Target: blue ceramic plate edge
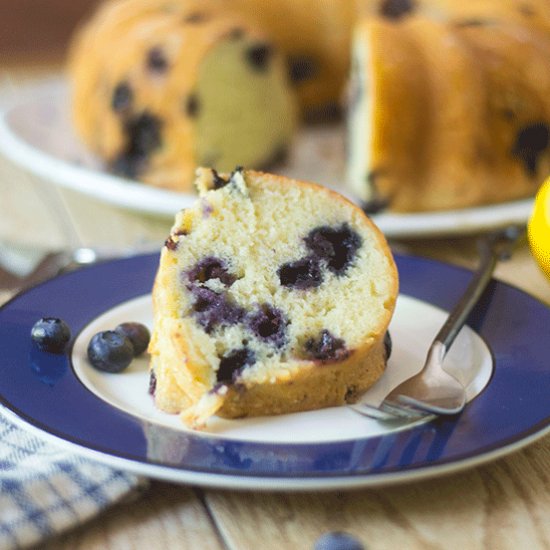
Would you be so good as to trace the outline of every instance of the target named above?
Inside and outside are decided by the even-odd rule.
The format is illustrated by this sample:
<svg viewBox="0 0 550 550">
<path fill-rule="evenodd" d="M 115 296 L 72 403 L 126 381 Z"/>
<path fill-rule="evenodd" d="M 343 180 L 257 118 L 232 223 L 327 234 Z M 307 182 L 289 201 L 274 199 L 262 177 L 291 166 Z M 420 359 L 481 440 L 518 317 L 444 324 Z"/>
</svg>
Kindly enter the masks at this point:
<svg viewBox="0 0 550 550">
<path fill-rule="evenodd" d="M 108 454 L 96 449 L 85 447 L 40 428 L 6 407 L 3 407 L 13 420 L 41 436 L 54 441 L 58 444 L 66 445 L 80 454 L 115 467 L 119 467 L 138 474 L 185 483 L 193 483 L 213 487 L 277 490 L 301 490 L 362 487 L 384 485 L 410 480 L 421 479 L 458 471 L 488 462 L 522 448 L 550 432 L 550 428 L 547 424 L 550 419 L 531 428 L 528 434 L 520 439 L 474 456 L 455 460 L 449 463 L 431 465 L 399 472 L 353 474 L 343 477 L 319 477 L 313 476 L 299 479 L 290 477 L 269 477 L 258 475 L 232 475 L 198 472 L 191 470 L 184 470 L 175 466 L 150 464 L 141 461 Z M 399 254 L 401 256 L 449 267 L 470 274 L 471 270 L 436 260 L 421 258 L 413 255 Z M 498 284 L 520 292 L 543 306 L 548 307 L 543 301 L 506 282 L 498 281 Z M 20 295 L 14 297 L 0 307 L 1 311 Z M 45 281 L 33 289 L 49 283 Z"/>
</svg>

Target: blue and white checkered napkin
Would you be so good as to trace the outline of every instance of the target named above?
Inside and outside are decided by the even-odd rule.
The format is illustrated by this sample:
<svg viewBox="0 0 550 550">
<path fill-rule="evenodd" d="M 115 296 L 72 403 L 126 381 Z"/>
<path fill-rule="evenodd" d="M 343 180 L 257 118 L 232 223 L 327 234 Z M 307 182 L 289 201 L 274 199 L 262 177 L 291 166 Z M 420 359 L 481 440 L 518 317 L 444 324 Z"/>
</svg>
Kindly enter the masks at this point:
<svg viewBox="0 0 550 550">
<path fill-rule="evenodd" d="M 84 522 L 145 484 L 139 477 L 115 470 L 73 454 L 44 441 L 11 423 L 0 411 L 0 550 L 27 547 Z"/>
</svg>

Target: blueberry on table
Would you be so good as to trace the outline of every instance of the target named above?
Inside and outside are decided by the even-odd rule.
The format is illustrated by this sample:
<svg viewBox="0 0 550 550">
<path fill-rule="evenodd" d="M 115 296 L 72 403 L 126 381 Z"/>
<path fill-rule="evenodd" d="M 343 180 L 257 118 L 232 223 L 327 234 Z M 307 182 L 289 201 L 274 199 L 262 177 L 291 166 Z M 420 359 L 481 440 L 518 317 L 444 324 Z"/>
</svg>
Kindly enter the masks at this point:
<svg viewBox="0 0 550 550">
<path fill-rule="evenodd" d="M 343 532 L 328 532 L 321 536 L 315 543 L 314 550 L 365 550 L 365 548 L 359 540 L 350 534 Z"/>
<path fill-rule="evenodd" d="M 150 333 L 148 328 L 143 324 L 135 322 L 127 322 L 119 324 L 115 329 L 115 332 L 127 337 L 132 343 L 134 350 L 134 357 L 141 355 L 148 347 L 150 339 Z"/>
<path fill-rule="evenodd" d="M 131 340 L 126 336 L 114 331 L 102 331 L 93 336 L 88 346 L 87 351 L 88 358 L 92 365 L 99 370 L 112 373 L 119 373 L 128 367 L 134 357 L 134 349 Z"/>
<path fill-rule="evenodd" d="M 61 319 L 49 317 L 39 319 L 34 325 L 31 330 L 31 338 L 40 350 L 52 353 L 62 353 L 71 337 L 70 330 L 67 324 Z"/>
</svg>

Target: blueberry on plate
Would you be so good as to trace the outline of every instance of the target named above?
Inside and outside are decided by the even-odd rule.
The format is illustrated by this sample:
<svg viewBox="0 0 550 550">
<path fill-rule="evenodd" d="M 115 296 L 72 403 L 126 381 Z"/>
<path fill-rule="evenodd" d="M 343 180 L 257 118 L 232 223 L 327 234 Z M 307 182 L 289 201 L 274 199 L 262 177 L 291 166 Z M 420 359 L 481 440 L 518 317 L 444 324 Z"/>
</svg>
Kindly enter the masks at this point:
<svg viewBox="0 0 550 550">
<path fill-rule="evenodd" d="M 88 346 L 87 351 L 88 358 L 92 365 L 99 370 L 112 373 L 119 373 L 128 367 L 134 357 L 134 349 L 131 340 L 124 335 L 114 331 L 102 331 L 93 336 Z"/>
<path fill-rule="evenodd" d="M 150 333 L 148 328 L 143 324 L 136 322 L 125 322 L 118 325 L 114 330 L 118 333 L 130 339 L 134 349 L 134 358 L 140 355 L 147 349 L 150 339 Z"/>
<path fill-rule="evenodd" d="M 49 317 L 45 317 L 38 320 L 31 329 L 31 338 L 40 350 L 58 354 L 63 352 L 71 337 L 70 329 L 66 323 L 61 319 Z"/>
<path fill-rule="evenodd" d="M 313 550 L 365 550 L 365 548 L 359 540 L 348 533 L 335 531 L 326 533 L 317 539 Z"/>
</svg>

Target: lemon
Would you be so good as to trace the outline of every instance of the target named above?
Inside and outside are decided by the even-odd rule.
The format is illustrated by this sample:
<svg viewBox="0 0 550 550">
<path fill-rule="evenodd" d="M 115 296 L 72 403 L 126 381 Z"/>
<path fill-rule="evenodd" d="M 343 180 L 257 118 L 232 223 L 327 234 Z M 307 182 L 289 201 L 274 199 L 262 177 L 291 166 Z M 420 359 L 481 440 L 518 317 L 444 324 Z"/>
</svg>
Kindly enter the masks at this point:
<svg viewBox="0 0 550 550">
<path fill-rule="evenodd" d="M 536 260 L 548 278 L 550 278 L 550 176 L 543 184 L 539 190 L 536 197 L 533 211 L 528 223 L 528 237 L 530 248 Z"/>
</svg>

